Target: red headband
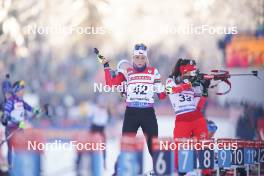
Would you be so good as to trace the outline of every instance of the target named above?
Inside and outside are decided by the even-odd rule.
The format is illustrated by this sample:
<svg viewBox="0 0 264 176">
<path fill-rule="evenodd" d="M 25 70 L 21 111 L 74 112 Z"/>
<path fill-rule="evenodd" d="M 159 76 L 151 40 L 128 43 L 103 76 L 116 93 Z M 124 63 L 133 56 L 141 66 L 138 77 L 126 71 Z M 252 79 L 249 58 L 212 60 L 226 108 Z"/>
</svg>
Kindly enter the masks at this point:
<svg viewBox="0 0 264 176">
<path fill-rule="evenodd" d="M 195 65 L 193 65 L 187 64 L 189 65 L 184 65 L 180 66 L 180 73 L 183 74 L 190 71 L 196 70 L 196 69 Z"/>
</svg>

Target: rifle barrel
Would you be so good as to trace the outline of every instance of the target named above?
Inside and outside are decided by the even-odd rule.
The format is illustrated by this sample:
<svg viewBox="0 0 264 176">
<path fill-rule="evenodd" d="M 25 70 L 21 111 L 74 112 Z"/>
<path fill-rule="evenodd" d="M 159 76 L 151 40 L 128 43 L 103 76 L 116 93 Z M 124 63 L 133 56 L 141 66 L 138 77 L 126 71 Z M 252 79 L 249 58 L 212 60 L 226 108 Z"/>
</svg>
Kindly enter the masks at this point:
<svg viewBox="0 0 264 176">
<path fill-rule="evenodd" d="M 252 73 L 250 74 L 230 74 L 230 76 L 254 76 L 256 75 Z"/>
</svg>

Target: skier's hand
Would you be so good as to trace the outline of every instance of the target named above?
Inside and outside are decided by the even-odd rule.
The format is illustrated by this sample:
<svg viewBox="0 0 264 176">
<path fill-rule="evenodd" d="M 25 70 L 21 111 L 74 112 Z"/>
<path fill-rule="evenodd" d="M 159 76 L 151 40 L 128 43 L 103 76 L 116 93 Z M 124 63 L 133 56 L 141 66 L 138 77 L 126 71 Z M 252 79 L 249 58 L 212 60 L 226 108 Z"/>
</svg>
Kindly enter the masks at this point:
<svg viewBox="0 0 264 176">
<path fill-rule="evenodd" d="M 108 59 L 104 58 L 106 57 L 101 56 L 99 57 L 97 57 L 99 62 L 104 65 L 105 63 L 109 62 Z"/>
<path fill-rule="evenodd" d="M 26 126 L 24 121 L 20 121 L 22 122 L 19 122 L 19 128 L 21 129 L 25 129 Z"/>
<path fill-rule="evenodd" d="M 207 97 L 208 97 L 208 91 L 210 84 L 210 80 L 201 80 L 201 84 L 203 88 L 202 92 L 202 96 Z"/>
<path fill-rule="evenodd" d="M 201 80 L 201 83 L 204 89 L 208 89 L 211 83 L 211 81 L 209 80 Z"/>
<path fill-rule="evenodd" d="M 190 80 L 188 79 L 183 79 L 182 82 L 188 84 L 186 83 L 190 83 Z"/>
<path fill-rule="evenodd" d="M 208 97 L 208 89 L 204 89 L 202 92 L 202 96 L 207 97 Z"/>
<path fill-rule="evenodd" d="M 6 126 L 8 122 L 8 118 L 4 113 L 1 118 L 1 121 L 4 126 Z"/>
<path fill-rule="evenodd" d="M 40 117 L 41 109 L 37 108 L 33 108 L 33 113 L 38 119 Z"/>
<path fill-rule="evenodd" d="M 166 95 L 173 94 L 173 88 L 171 86 L 167 86 L 165 89 L 165 93 L 168 94 Z"/>
<path fill-rule="evenodd" d="M 200 73 L 195 76 L 197 80 L 204 80 L 204 74 L 202 73 Z"/>
<path fill-rule="evenodd" d="M 105 56 L 99 55 L 98 54 L 97 58 L 99 62 L 100 63 L 105 67 L 109 67 L 109 60 L 104 57 Z"/>
<path fill-rule="evenodd" d="M 102 63 L 104 67 L 105 68 L 109 67 L 109 60 L 105 58 L 103 58 L 102 61 Z"/>
<path fill-rule="evenodd" d="M 195 76 L 193 77 L 191 77 L 190 80 L 189 80 L 193 87 L 194 86 L 195 88 L 195 86 L 199 86 L 200 84 L 200 80 L 196 78 L 198 77 Z"/>
</svg>

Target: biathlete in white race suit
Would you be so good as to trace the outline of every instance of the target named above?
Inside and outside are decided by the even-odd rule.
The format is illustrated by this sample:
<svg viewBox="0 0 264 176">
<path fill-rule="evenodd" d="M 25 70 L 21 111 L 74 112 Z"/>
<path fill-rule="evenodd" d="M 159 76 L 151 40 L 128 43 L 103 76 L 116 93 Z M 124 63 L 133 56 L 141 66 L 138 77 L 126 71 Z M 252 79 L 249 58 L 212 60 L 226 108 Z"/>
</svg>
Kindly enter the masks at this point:
<svg viewBox="0 0 264 176">
<path fill-rule="evenodd" d="M 208 94 L 208 88 L 210 84 L 210 81 L 204 81 L 206 80 L 198 81 L 196 79 L 196 64 L 194 60 L 184 59 L 179 59 L 176 64 L 171 75 L 166 81 L 165 91 L 168 95 L 176 115 L 175 125 L 174 130 L 174 139 L 183 138 L 187 138 L 208 139 L 208 131 L 206 119 L 203 116 L 201 110 L 205 102 L 205 98 Z M 175 155 L 175 164 L 176 170 L 178 167 L 178 153 L 176 150 Z M 180 175 L 184 175 L 186 173 L 179 173 Z"/>
<path fill-rule="evenodd" d="M 156 117 L 154 109 L 154 96 L 156 92 L 160 99 L 164 99 L 166 96 L 163 89 L 162 91 L 161 77 L 157 69 L 149 65 L 148 61 L 147 52 L 147 47 L 143 44 L 136 44 L 133 51 L 133 60 L 132 67 L 127 68 L 125 73 L 120 72 L 114 77 L 111 76 L 108 60 L 104 58 L 102 60 L 102 64 L 104 65 L 105 73 L 105 77 L 106 85 L 112 86 L 117 85 L 121 85 L 122 82 L 126 82 L 127 86 L 126 95 L 126 107 L 122 130 L 122 135 L 128 134 L 132 134 L 136 135 L 137 132 L 140 126 L 141 127 L 146 137 L 147 144 L 150 155 L 152 156 L 152 150 L 151 145 L 153 137 L 158 137 L 158 126 Z"/>
</svg>

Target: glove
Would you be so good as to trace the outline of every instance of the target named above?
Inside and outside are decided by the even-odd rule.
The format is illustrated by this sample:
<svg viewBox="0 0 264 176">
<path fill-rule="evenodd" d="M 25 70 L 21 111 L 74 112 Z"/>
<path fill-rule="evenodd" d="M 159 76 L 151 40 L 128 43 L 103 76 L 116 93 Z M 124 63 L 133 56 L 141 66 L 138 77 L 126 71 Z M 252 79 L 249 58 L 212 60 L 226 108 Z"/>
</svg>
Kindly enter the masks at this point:
<svg viewBox="0 0 264 176">
<path fill-rule="evenodd" d="M 208 97 L 208 89 L 210 85 L 211 81 L 209 80 L 201 80 L 201 84 L 203 87 L 202 97 L 203 96 Z"/>
<path fill-rule="evenodd" d="M 190 83 L 189 79 L 183 79 L 183 81 L 181 82 L 188 84 L 186 83 Z"/>
<path fill-rule="evenodd" d="M 21 129 L 25 129 L 25 123 L 26 122 L 22 121 L 20 122 L 19 123 L 19 128 Z"/>
<path fill-rule="evenodd" d="M 106 59 L 101 55 L 97 55 L 97 58 L 98 62 L 102 64 L 103 63 L 103 59 Z"/>
<path fill-rule="evenodd" d="M 110 67 L 109 66 L 109 62 L 107 62 L 103 64 L 104 68 Z"/>
<path fill-rule="evenodd" d="M 173 90 L 171 86 L 169 86 L 165 88 L 165 92 L 167 95 L 172 94 L 173 94 Z"/>
<path fill-rule="evenodd" d="M 197 80 L 204 80 L 204 74 L 202 73 L 200 73 L 195 76 Z"/>
<path fill-rule="evenodd" d="M 202 92 L 202 96 L 207 97 L 208 97 L 208 89 L 204 89 Z"/>
<path fill-rule="evenodd" d="M 208 89 L 210 85 L 211 81 L 207 79 L 208 80 L 201 80 L 201 83 L 204 89 Z"/>
<path fill-rule="evenodd" d="M 104 68 L 109 67 L 109 62 L 107 61 L 108 62 L 104 62 L 105 58 L 101 55 L 97 55 L 97 59 L 99 63 L 103 64 Z"/>
<path fill-rule="evenodd" d="M 199 86 L 200 84 L 200 80 L 197 79 L 197 77 L 193 77 L 190 81 L 193 87 Z"/>
<path fill-rule="evenodd" d="M 6 126 L 8 122 L 8 118 L 4 113 L 1 118 L 1 123 L 5 126 Z"/>
<path fill-rule="evenodd" d="M 42 111 L 38 108 L 33 108 L 33 113 L 38 119 L 40 116 L 40 112 Z"/>
</svg>

